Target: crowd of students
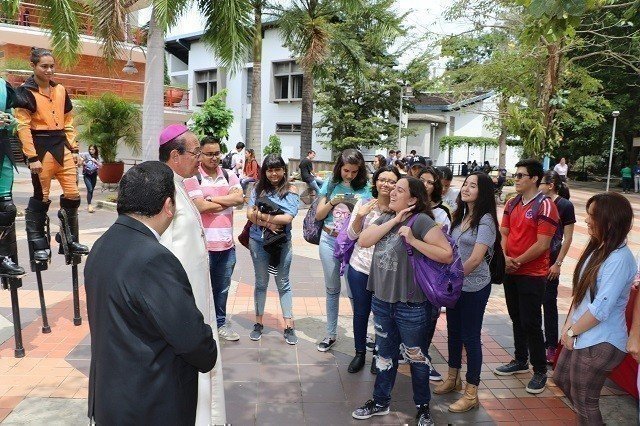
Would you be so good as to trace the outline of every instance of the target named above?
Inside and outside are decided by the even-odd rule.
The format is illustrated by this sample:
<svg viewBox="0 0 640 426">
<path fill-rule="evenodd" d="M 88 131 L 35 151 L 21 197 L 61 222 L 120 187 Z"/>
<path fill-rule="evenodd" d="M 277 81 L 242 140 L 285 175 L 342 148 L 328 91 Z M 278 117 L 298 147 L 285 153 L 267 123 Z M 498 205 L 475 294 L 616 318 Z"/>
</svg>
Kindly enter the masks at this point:
<svg viewBox="0 0 640 426">
<path fill-rule="evenodd" d="M 341 287 L 344 273 L 353 310 L 354 356 L 347 370 L 352 373 L 360 371 L 366 363 L 369 320 L 373 312 L 375 347 L 371 373 L 377 374 L 371 399 L 353 411 L 353 418 L 364 419 L 388 413 L 399 362 L 407 362 L 410 367 L 418 425 L 433 424 L 428 406 L 431 398 L 430 379 L 442 381 L 432 391 L 439 395 L 462 389 L 462 348 L 466 350 L 466 370 L 464 394 L 448 408 L 453 412 L 464 412 L 479 406 L 478 391 L 482 361 L 481 331 L 484 314 L 493 287 L 490 266 L 492 256 L 504 253 L 504 290 L 508 313 L 513 323 L 514 360 L 495 369 L 494 374 L 504 376 L 528 371 L 531 362 L 534 374 L 525 389 L 532 394 L 542 393 L 547 382 L 547 364 L 556 361 L 558 340 L 564 345 L 553 377 L 571 401 L 581 421 L 588 423 L 601 419 L 596 399 L 607 375 L 624 356 L 627 334 L 623 316 L 637 264 L 625 242 L 634 216 L 627 198 L 615 193 L 598 194 L 587 202 L 587 224 L 590 238 L 573 275 L 573 300 L 567 321 L 558 337 L 557 293 L 562 264 L 572 242 L 575 214 L 564 180 L 555 171 L 543 172 L 542 163 L 527 159 L 516 164 L 515 185 L 517 195 L 506 204 L 502 218 L 498 219 L 493 180 L 482 171 L 469 173 L 459 190 L 451 187 L 452 171 L 415 162 L 404 175 L 392 164 L 381 164 L 371 176 L 361 152 L 348 148 L 337 157 L 332 174 L 319 189 L 314 220 L 323 222 L 318 248 L 324 274 L 327 319 L 326 334 L 317 344 L 318 351 L 329 351 L 339 338 L 337 327 Z M 291 224 L 298 212 L 299 197 L 289 182 L 287 165 L 279 155 L 266 155 L 249 198 L 245 230 L 255 273 L 255 323 L 250 339 L 260 340 L 264 327 L 262 320 L 269 277 L 274 275 L 285 324 L 284 339 L 290 345 L 298 343 L 292 311 L 292 285 L 288 276 L 292 259 Z M 428 351 L 442 308 L 428 299 L 416 283 L 408 248 L 416 256 L 447 265 L 453 261 L 456 252 L 462 262 L 465 277 L 456 306 L 447 309 L 448 371 L 444 380 L 433 368 Z M 203 140 L 201 175 L 216 178 L 184 182 L 194 199 L 206 196 L 208 201 L 220 204 L 216 211 L 202 211 L 207 238 L 211 240 L 210 250 L 229 250 L 233 244 L 231 207 L 242 204 L 241 198 L 228 199 L 240 186 L 235 176 L 227 177 L 220 164 L 220 147 L 217 141 Z M 216 272 L 224 281 L 213 288 L 221 338 L 238 340 L 218 303 L 225 305 L 234 261 L 216 262 L 226 270 Z M 348 259 L 336 257 L 336 244 L 342 234 L 355 243 Z M 213 192 L 200 192 L 202 186 L 218 188 Z M 446 235 L 456 242 L 453 249 Z M 218 244 L 221 237 L 227 244 Z"/>
</svg>

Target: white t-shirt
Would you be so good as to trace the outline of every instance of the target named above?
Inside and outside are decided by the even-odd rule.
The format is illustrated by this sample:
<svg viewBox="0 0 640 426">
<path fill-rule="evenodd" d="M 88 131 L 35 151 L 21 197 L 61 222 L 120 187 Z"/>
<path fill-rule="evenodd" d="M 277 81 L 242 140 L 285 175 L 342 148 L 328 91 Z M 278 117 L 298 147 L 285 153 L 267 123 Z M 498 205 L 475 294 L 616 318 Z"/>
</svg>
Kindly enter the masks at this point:
<svg viewBox="0 0 640 426">
<path fill-rule="evenodd" d="M 559 163 L 555 165 L 554 170 L 556 172 L 561 176 L 567 176 L 568 170 L 568 166 L 566 163 L 564 166 L 560 163 Z"/>
<path fill-rule="evenodd" d="M 238 176 L 242 176 L 243 174 L 245 155 L 244 150 L 241 151 L 234 154 L 233 153 L 231 164 L 232 169 Z"/>
<path fill-rule="evenodd" d="M 456 210 L 457 206 L 457 198 L 460 192 L 460 189 L 454 187 L 450 187 L 448 192 L 442 196 L 442 200 L 444 204 L 448 207 L 451 214 Z"/>
</svg>

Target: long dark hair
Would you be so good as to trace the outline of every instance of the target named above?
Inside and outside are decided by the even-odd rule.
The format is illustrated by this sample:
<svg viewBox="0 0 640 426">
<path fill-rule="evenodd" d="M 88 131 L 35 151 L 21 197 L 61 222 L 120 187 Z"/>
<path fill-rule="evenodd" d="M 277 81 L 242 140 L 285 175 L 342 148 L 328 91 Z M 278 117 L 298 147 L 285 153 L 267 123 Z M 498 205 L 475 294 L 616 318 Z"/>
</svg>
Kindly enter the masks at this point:
<svg viewBox="0 0 640 426">
<path fill-rule="evenodd" d="M 460 193 L 456 201 L 457 207 L 453 215 L 451 229 L 461 225 L 464 218 L 471 213 L 470 222 L 470 229 L 477 229 L 483 216 L 490 213 L 496 232 L 496 244 L 501 244 L 501 238 L 498 224 L 497 213 L 497 209 L 494 192 L 495 186 L 491 178 L 483 172 L 473 172 L 464 180 L 463 187 L 471 176 L 477 176 L 478 194 L 477 200 L 474 203 L 474 207 L 472 212 L 470 212 L 467 203 L 462 201 Z"/>
<path fill-rule="evenodd" d="M 346 164 L 354 165 L 358 165 L 358 172 L 355 178 L 350 183 L 351 187 L 356 190 L 359 190 L 365 187 L 367 183 L 367 171 L 363 155 L 359 150 L 353 149 L 345 149 L 338 157 L 334 166 L 332 178 L 333 183 L 338 184 L 342 182 L 341 171 L 342 167 Z"/>
<path fill-rule="evenodd" d="M 408 182 L 409 192 L 411 197 L 415 197 L 417 201 L 412 211 L 413 214 L 421 213 L 425 213 L 433 219 L 435 219 L 431 208 L 429 200 L 429 196 L 425 187 L 422 181 L 414 177 L 405 176 L 398 180 L 405 180 Z"/>
<path fill-rule="evenodd" d="M 553 184 L 553 191 L 561 197 L 570 200 L 570 193 L 568 187 L 564 181 L 563 181 L 558 173 L 552 170 L 548 170 L 544 175 L 542 179 L 543 183 L 549 183 Z"/>
<path fill-rule="evenodd" d="M 437 204 L 442 201 L 442 193 L 443 189 L 440 172 L 432 166 L 428 166 L 421 169 L 416 177 L 419 178 L 424 174 L 427 173 L 431 174 L 434 178 L 434 187 L 433 191 L 431 195 L 431 201 Z"/>
<path fill-rule="evenodd" d="M 573 279 L 573 306 L 580 304 L 590 289 L 594 289 L 597 280 L 597 276 L 601 266 L 612 252 L 625 242 L 629 233 L 632 229 L 634 216 L 632 207 L 628 199 L 618 193 L 612 192 L 607 192 L 594 195 L 587 201 L 586 210 L 593 206 L 591 217 L 593 233 L 574 270 Z M 584 266 L 584 273 L 580 273 Z M 590 255 L 589 262 L 585 265 Z"/>
<path fill-rule="evenodd" d="M 390 166 L 385 166 L 380 168 L 375 171 L 372 177 L 372 183 L 371 192 L 373 198 L 377 199 L 379 194 L 376 185 L 377 181 L 380 175 L 385 172 L 389 172 L 394 174 L 398 181 L 402 177 L 398 170 L 394 167 Z"/>
<path fill-rule="evenodd" d="M 255 187 L 256 197 L 260 197 L 265 193 L 269 193 L 276 192 L 282 199 L 289 193 L 288 169 L 286 164 L 281 156 L 277 154 L 269 154 L 264 159 L 261 168 L 258 182 Z M 270 169 L 276 169 L 279 168 L 284 168 L 284 173 L 283 177 L 278 184 L 274 186 L 267 177 L 267 171 Z"/>
<path fill-rule="evenodd" d="M 87 151 L 91 157 L 95 159 L 99 159 L 99 150 L 97 146 L 92 144 L 88 146 Z M 91 150 L 92 146 L 94 149 L 95 155 L 91 154 Z"/>
<path fill-rule="evenodd" d="M 378 159 L 379 164 L 378 168 L 381 168 L 386 166 L 387 164 L 386 158 L 382 155 L 380 154 L 378 154 L 374 157 Z"/>
</svg>

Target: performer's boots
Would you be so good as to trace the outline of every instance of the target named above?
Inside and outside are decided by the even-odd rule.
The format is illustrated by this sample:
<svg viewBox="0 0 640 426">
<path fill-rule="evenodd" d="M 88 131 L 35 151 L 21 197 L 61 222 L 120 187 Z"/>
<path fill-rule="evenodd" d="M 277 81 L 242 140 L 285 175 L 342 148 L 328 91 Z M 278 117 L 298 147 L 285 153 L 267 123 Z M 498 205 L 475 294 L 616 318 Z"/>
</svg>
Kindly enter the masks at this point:
<svg viewBox="0 0 640 426">
<path fill-rule="evenodd" d="M 61 208 L 58 214 L 59 219 L 64 223 L 65 219 L 61 211 L 65 212 L 67 222 L 64 226 L 68 226 L 69 231 L 71 234 L 71 238 L 68 242 L 69 252 L 74 255 L 85 255 L 89 253 L 89 248 L 85 245 L 79 243 L 78 209 L 80 205 L 80 199 L 72 200 L 62 197 L 60 199 L 60 204 Z M 59 249 L 59 254 L 63 254 L 64 252 L 62 244 Z"/>
<path fill-rule="evenodd" d="M 35 271 L 34 263 L 39 263 L 46 265 L 50 257 L 50 244 L 49 240 L 50 236 L 48 232 L 48 219 L 47 212 L 51 201 L 46 202 L 33 198 L 29 199 L 28 207 L 25 211 L 25 217 L 27 237 L 29 244 L 29 252 L 32 265 L 32 271 Z"/>
<path fill-rule="evenodd" d="M 0 197 L 0 275 L 10 275 L 19 276 L 25 273 L 24 269 L 16 264 L 17 258 L 17 248 L 15 228 L 15 223 L 16 209 L 11 197 Z"/>
</svg>

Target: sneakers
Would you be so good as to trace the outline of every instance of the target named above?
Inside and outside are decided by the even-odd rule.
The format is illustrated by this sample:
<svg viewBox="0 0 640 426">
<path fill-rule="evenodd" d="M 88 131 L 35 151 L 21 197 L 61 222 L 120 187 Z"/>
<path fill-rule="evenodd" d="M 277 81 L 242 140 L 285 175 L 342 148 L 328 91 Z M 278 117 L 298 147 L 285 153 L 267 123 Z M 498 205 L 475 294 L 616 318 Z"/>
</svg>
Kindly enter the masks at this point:
<svg viewBox="0 0 640 426">
<path fill-rule="evenodd" d="M 417 426 L 434 426 L 435 424 L 432 418 L 431 418 L 429 406 L 428 404 L 424 404 L 418 408 L 418 412 L 416 416 Z"/>
<path fill-rule="evenodd" d="M 512 375 L 518 373 L 524 373 L 529 372 L 528 363 L 523 364 L 515 360 L 513 360 L 507 364 L 498 367 L 493 370 L 494 374 L 502 376 L 507 376 Z"/>
<path fill-rule="evenodd" d="M 336 342 L 336 338 L 325 337 L 317 346 L 317 350 L 321 352 L 325 352 L 329 350 Z"/>
<path fill-rule="evenodd" d="M 548 364 L 553 364 L 556 357 L 556 355 L 557 351 L 555 347 L 548 347 L 546 351 L 546 359 Z"/>
<path fill-rule="evenodd" d="M 237 341 L 241 338 L 240 337 L 231 327 L 230 323 L 225 323 L 225 324 L 218 328 L 218 333 L 219 337 L 227 341 Z"/>
<path fill-rule="evenodd" d="M 260 340 L 263 332 L 263 328 L 264 328 L 263 324 L 257 323 L 255 325 L 254 323 L 254 328 L 252 332 L 251 330 L 250 336 L 249 336 L 251 340 L 256 341 Z"/>
<path fill-rule="evenodd" d="M 443 378 L 440 373 L 435 370 L 435 368 L 431 367 L 430 371 L 429 380 L 432 381 L 443 381 Z"/>
<path fill-rule="evenodd" d="M 367 351 L 373 351 L 375 348 L 375 340 L 368 336 L 366 338 L 366 347 Z"/>
<path fill-rule="evenodd" d="M 352 417 L 356 419 L 360 419 L 362 420 L 371 418 L 373 416 L 380 416 L 385 415 L 390 413 L 389 405 L 385 406 L 380 406 L 376 404 L 373 400 L 368 400 L 363 406 L 358 408 L 352 412 Z"/>
<path fill-rule="evenodd" d="M 284 331 L 284 338 L 286 343 L 290 345 L 295 345 L 298 343 L 298 339 L 296 335 L 295 330 L 291 327 L 287 327 Z"/>
<path fill-rule="evenodd" d="M 543 392 L 546 386 L 547 378 L 546 372 L 544 373 L 535 373 L 525 389 L 529 393 L 534 394 L 538 394 Z"/>
</svg>

